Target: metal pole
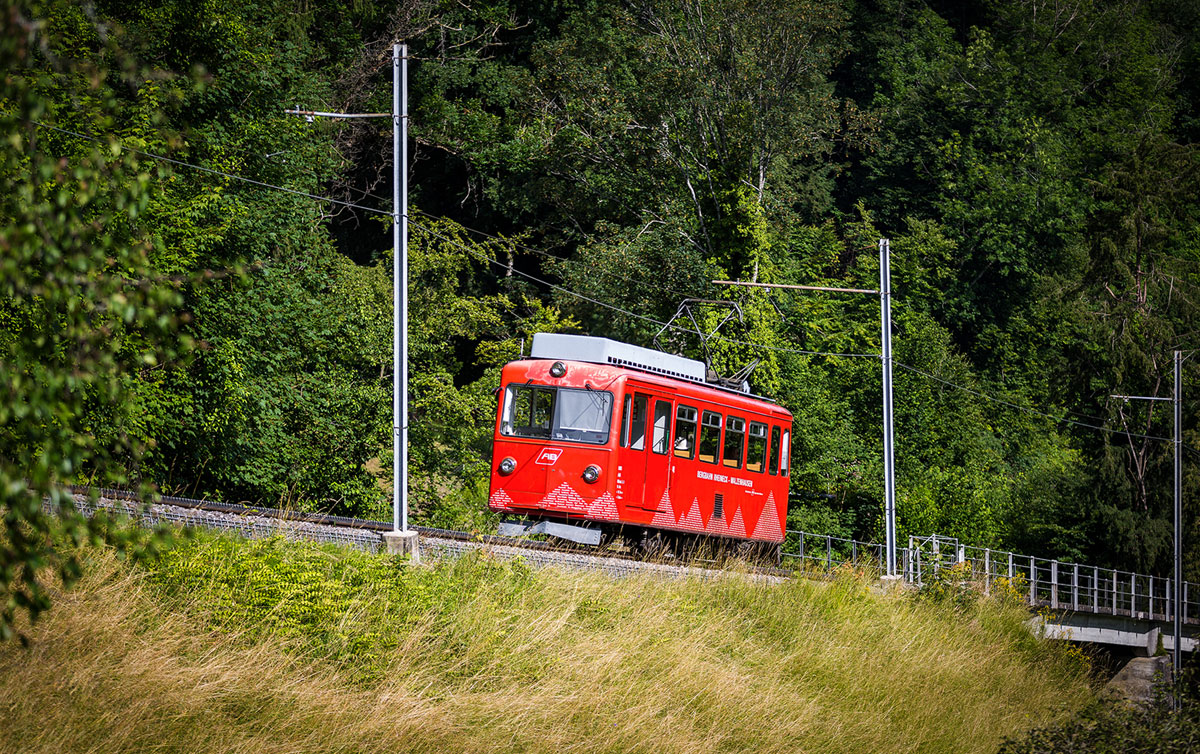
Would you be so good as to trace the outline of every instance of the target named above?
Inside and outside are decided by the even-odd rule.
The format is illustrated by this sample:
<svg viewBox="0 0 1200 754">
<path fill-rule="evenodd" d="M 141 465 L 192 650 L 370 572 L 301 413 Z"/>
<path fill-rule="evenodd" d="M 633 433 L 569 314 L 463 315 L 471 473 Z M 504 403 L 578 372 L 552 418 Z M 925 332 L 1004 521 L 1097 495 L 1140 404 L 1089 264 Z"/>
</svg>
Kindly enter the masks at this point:
<svg viewBox="0 0 1200 754">
<path fill-rule="evenodd" d="M 989 548 L 985 548 L 984 559 L 984 571 L 985 591 L 985 595 L 990 594 L 991 561 Z"/>
<path fill-rule="evenodd" d="M 913 536 L 910 534 L 906 551 L 907 567 L 909 575 L 909 583 L 915 583 L 913 550 L 914 548 Z M 881 567 L 885 567 L 885 554 L 881 549 Z"/>
<path fill-rule="evenodd" d="M 407 191 L 407 45 L 393 44 L 393 51 L 393 246 L 394 250 L 393 273 L 393 516 L 394 530 L 404 532 L 408 531 L 407 468 L 408 444 L 407 276 L 408 268 L 407 250 L 408 234 Z"/>
<path fill-rule="evenodd" d="M 1051 603 L 1052 609 L 1058 610 L 1058 562 L 1052 559 L 1051 564 L 1052 571 L 1051 576 Z"/>
<path fill-rule="evenodd" d="M 895 540 L 896 534 L 895 501 L 893 399 L 890 300 L 890 244 L 888 239 L 879 239 L 880 267 L 880 283 L 882 350 L 885 489 L 885 539 L 887 554 L 886 576 L 892 577 L 896 576 L 895 561 Z"/>
<path fill-rule="evenodd" d="M 1172 681 L 1177 684 L 1179 677 L 1181 657 L 1181 617 L 1180 613 L 1182 573 L 1182 450 L 1181 436 L 1182 414 L 1181 386 L 1182 352 L 1177 350 L 1174 353 L 1174 483 L 1174 582 L 1173 647 L 1172 656 L 1173 672 Z M 1178 708 L 1179 699 L 1176 693 L 1174 702 Z"/>
</svg>

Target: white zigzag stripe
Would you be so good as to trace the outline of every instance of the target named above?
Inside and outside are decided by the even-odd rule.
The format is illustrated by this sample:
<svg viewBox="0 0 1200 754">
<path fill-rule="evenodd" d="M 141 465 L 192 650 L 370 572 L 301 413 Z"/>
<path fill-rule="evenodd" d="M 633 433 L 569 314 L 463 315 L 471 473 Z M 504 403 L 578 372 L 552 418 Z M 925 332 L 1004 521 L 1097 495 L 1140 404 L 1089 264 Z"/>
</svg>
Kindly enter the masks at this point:
<svg viewBox="0 0 1200 754">
<path fill-rule="evenodd" d="M 705 531 L 705 527 L 702 518 L 698 503 L 698 499 L 694 498 L 686 514 L 676 522 L 677 526 L 693 531 L 701 532 Z"/>
<path fill-rule="evenodd" d="M 513 503 L 512 499 L 504 489 L 497 489 L 491 494 L 489 502 L 492 506 L 506 508 L 511 508 Z"/>
<path fill-rule="evenodd" d="M 615 521 L 619 519 L 619 515 L 615 500 L 610 492 L 606 491 L 589 505 L 587 509 L 587 515 L 592 518 Z"/>
<path fill-rule="evenodd" d="M 778 542 L 781 538 L 780 523 L 773 493 L 770 493 L 761 515 L 755 527 L 753 537 L 760 539 L 767 539 Z"/>
</svg>

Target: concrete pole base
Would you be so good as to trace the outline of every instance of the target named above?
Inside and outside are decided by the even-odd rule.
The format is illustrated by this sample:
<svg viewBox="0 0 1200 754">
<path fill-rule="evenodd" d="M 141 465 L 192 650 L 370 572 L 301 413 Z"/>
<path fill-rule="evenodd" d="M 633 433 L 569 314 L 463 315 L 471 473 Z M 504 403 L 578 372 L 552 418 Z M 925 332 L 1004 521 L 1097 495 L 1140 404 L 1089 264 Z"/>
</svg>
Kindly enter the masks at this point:
<svg viewBox="0 0 1200 754">
<path fill-rule="evenodd" d="M 902 575 L 894 575 L 890 576 L 886 575 L 882 575 L 880 578 L 880 587 L 886 592 L 902 586 L 904 583 Z"/>
<path fill-rule="evenodd" d="M 395 555 L 408 556 L 412 564 L 420 564 L 420 552 L 417 532 L 412 530 L 404 532 L 398 531 L 385 532 L 382 536 L 388 553 Z"/>
</svg>

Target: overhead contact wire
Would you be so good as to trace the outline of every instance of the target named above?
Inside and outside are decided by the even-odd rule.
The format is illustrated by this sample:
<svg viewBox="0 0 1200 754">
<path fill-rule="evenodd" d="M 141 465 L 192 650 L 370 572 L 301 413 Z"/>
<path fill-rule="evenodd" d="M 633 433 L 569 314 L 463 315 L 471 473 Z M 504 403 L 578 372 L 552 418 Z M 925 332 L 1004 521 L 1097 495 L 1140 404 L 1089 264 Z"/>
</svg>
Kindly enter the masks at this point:
<svg viewBox="0 0 1200 754">
<path fill-rule="evenodd" d="M 1057 423 L 1063 423 L 1093 429 L 1112 434 L 1151 440 L 1173 442 L 1172 438 L 1130 432 L 1078 421 L 1031 409 L 952 382 L 920 369 L 895 361 L 896 366 L 961 391 L 1014 409 L 1029 414 L 1052 420 Z"/>
<path fill-rule="evenodd" d="M 513 267 L 512 272 L 532 281 L 568 295 L 646 322 L 685 333 L 694 332 L 648 316 L 627 310 L 616 305 L 593 298 L 535 276 Z M 714 335 L 715 339 L 731 344 L 795 354 L 834 357 L 880 358 L 879 354 L 843 353 L 814 351 L 781 347 L 743 341 Z M 410 226 L 462 249 L 473 255 L 478 255 L 490 263 L 508 270 L 508 265 L 479 252 L 471 249 L 454 239 L 441 234 L 422 224 L 410 220 Z"/>
<path fill-rule="evenodd" d="M 256 186 L 388 217 L 394 216 L 390 211 L 302 191 L 202 166 L 127 146 L 121 145 L 122 150 L 148 158 Z M 955 383 L 915 367 L 896 361 L 896 366 L 971 395 L 1032 415 L 1063 423 L 1117 435 L 1158 441 L 1173 442 L 1171 438 L 1113 429 L 1105 426 L 1078 421 L 1031 409 Z M 511 271 L 534 282 L 576 298 L 661 327 L 687 333 L 691 331 L 582 294 L 515 268 Z M 881 358 L 879 354 L 823 352 L 747 342 L 718 335 L 713 338 L 729 344 L 799 355 L 857 358 Z M 508 270 L 508 265 L 470 248 L 421 224 L 410 221 L 410 225 L 444 241 L 483 258 L 490 263 Z M 103 139 L 32 120 L 25 121 L 37 127 L 99 144 L 108 144 Z M 513 244 L 519 248 L 556 258 L 550 253 L 520 244 Z M 463 228 L 500 241 L 505 239 L 458 224 Z M 423 215 L 432 219 L 439 219 L 434 216 L 418 210 Z M 617 275 L 628 282 L 635 282 Z"/>
<path fill-rule="evenodd" d="M 126 151 L 149 158 L 261 187 L 272 189 L 307 198 L 353 208 L 381 215 L 392 216 L 392 212 L 285 187 L 197 165 L 180 160 L 126 146 L 122 144 L 121 148 Z M 25 121 L 41 128 L 101 144 L 108 143 L 97 137 L 90 136 L 36 121 Z"/>
</svg>

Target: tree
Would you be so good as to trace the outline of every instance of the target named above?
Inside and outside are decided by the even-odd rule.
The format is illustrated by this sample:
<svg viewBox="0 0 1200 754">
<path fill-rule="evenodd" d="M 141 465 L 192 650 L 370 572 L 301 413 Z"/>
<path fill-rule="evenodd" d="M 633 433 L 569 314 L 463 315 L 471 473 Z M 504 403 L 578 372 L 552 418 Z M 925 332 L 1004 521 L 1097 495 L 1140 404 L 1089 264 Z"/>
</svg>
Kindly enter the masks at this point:
<svg viewBox="0 0 1200 754">
<path fill-rule="evenodd" d="M 44 576 L 49 569 L 67 586 L 80 575 L 80 564 L 70 545 L 86 539 L 104 540 L 137 554 L 156 542 L 133 530 L 108 526 L 104 518 L 86 519 L 76 511 L 70 483 L 123 484 L 138 480 L 138 462 L 153 439 L 144 433 L 148 413 L 136 385 L 139 375 L 188 352 L 189 342 L 173 337 L 179 322 L 174 312 L 181 300 L 175 281 L 155 274 L 150 263 L 151 245 L 137 224 L 147 205 L 150 175 L 142 161 L 105 132 L 117 107 L 110 82 L 121 78 L 84 60 L 67 57 L 43 21 L 35 20 L 27 5 L 7 0 L 0 9 L 6 32 L 0 39 L 0 103 L 0 130 L 6 147 L 0 152 L 0 398 L 0 507 L 5 521 L 0 536 L 0 638 L 10 638 L 20 612 L 34 618 L 50 604 Z M 76 21 L 99 41 L 103 30 L 91 26 L 71 4 L 50 4 L 59 22 Z M 72 106 L 70 118 L 54 119 L 47 106 L 47 93 Z M 99 130 L 92 140 L 82 140 L 57 129 Z M 117 49 L 108 52 L 127 63 Z"/>
</svg>

